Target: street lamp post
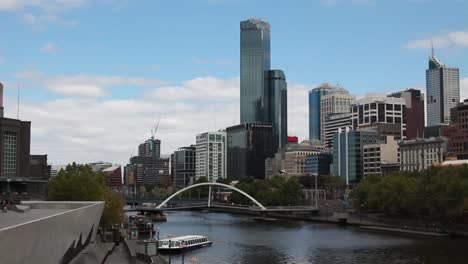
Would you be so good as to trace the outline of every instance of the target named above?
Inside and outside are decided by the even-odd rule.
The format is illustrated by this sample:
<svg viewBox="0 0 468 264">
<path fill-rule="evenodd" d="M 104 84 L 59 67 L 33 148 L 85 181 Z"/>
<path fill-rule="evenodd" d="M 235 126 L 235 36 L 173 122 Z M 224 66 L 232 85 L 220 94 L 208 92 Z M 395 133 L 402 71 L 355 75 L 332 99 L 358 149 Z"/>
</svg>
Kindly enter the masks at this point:
<svg viewBox="0 0 468 264">
<path fill-rule="evenodd" d="M 171 264 L 171 252 L 172 254 L 171 249 L 171 240 L 169 240 L 169 251 L 168 249 L 169 253 L 169 262 L 167 263 Z"/>
<path fill-rule="evenodd" d="M 359 212 L 360 218 L 360 225 L 362 225 L 362 212 L 364 205 L 365 204 L 360 204 L 360 208 Z"/>
<path fill-rule="evenodd" d="M 318 186 L 317 181 L 318 175 L 317 173 L 313 173 L 315 174 L 311 174 L 315 176 L 315 208 L 318 209 Z"/>
<path fill-rule="evenodd" d="M 328 203 L 325 204 L 326 208 L 326 219 L 328 222 L 328 205 L 329 207 Z"/>
</svg>

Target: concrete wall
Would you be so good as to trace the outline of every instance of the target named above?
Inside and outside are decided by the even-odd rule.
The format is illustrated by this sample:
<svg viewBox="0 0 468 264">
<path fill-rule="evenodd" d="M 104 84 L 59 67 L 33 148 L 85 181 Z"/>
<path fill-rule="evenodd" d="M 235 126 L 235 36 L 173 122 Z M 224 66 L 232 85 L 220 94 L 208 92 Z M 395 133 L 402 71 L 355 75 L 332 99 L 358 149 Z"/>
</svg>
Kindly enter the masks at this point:
<svg viewBox="0 0 468 264">
<path fill-rule="evenodd" d="M 25 205 L 31 206 L 32 210 L 39 209 L 71 209 L 67 211 L 51 215 L 13 226 L 8 227 L 0 230 L 0 263 L 61 263 L 71 254 L 76 251 L 76 245 L 82 235 L 82 243 L 84 243 L 92 230 L 91 241 L 94 242 L 100 219 L 104 206 L 104 202 L 24 202 Z"/>
</svg>

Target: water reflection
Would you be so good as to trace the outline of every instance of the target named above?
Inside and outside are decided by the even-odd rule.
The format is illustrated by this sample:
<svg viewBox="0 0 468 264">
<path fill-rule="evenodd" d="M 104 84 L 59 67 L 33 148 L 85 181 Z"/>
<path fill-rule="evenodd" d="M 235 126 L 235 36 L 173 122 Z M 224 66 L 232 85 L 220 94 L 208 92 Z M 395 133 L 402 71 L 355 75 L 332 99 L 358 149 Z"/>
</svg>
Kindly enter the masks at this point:
<svg viewBox="0 0 468 264">
<path fill-rule="evenodd" d="M 194 256 L 200 260 L 196 263 L 234 263 L 251 264 L 274 263 L 361 263 L 365 264 L 384 263 L 427 263 L 431 264 L 454 263 L 468 263 L 468 256 L 464 253 L 468 248 L 467 240 L 457 240 L 434 238 L 420 238 L 402 237 L 360 230 L 356 228 L 296 221 L 273 223 L 262 223 L 256 222 L 249 216 L 241 216 L 219 213 L 193 212 L 169 212 L 167 223 L 160 223 L 161 237 L 170 234 L 174 235 L 199 234 L 206 235 L 214 242 L 212 247 L 207 248 L 187 253 L 186 260 Z M 174 256 L 174 263 L 181 263 L 181 256 Z"/>
</svg>

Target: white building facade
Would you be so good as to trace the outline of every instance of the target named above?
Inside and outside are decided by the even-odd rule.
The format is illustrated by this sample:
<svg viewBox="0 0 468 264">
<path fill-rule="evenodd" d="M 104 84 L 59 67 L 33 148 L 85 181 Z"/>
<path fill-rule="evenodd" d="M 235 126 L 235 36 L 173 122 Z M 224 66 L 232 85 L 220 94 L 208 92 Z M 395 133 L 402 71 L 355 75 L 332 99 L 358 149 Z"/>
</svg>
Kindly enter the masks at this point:
<svg viewBox="0 0 468 264">
<path fill-rule="evenodd" d="M 439 164 L 443 162 L 443 156 L 446 151 L 447 147 L 447 138 L 443 137 L 436 138 L 422 139 L 420 138 L 412 140 L 405 140 L 399 142 L 400 155 L 400 161 L 401 171 L 420 171 L 425 170 L 435 163 Z"/>
<path fill-rule="evenodd" d="M 227 135 L 225 131 L 218 131 L 216 132 L 209 132 L 197 135 L 196 138 L 196 154 L 195 162 L 196 166 L 195 177 L 197 180 L 201 177 L 207 177 L 208 181 L 215 182 L 219 179 L 226 178 L 226 173 L 227 169 L 226 164 L 226 139 Z"/>
</svg>

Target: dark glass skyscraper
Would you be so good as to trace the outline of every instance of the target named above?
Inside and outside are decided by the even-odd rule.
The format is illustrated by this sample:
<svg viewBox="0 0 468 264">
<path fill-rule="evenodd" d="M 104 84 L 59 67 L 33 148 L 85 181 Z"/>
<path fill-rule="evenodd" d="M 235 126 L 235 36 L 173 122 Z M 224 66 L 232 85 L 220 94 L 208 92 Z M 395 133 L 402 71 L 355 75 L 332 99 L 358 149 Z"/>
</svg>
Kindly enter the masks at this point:
<svg viewBox="0 0 468 264">
<path fill-rule="evenodd" d="M 265 75 L 266 71 L 270 70 L 270 27 L 269 23 L 254 19 L 249 19 L 240 23 L 241 34 L 240 39 L 240 90 L 240 119 L 241 123 L 256 122 L 264 122 L 266 117 L 264 113 L 265 101 L 267 97 L 265 94 L 268 89 L 265 89 Z"/>
<path fill-rule="evenodd" d="M 333 88 L 333 87 L 325 83 L 318 87 L 313 89 L 314 90 L 309 91 L 309 140 L 321 140 L 321 134 L 322 134 L 321 130 L 322 126 L 321 121 L 321 97 L 328 94 Z"/>
<path fill-rule="evenodd" d="M 265 176 L 265 158 L 273 157 L 276 150 L 273 134 L 273 128 L 271 124 L 253 123 L 246 123 L 226 128 L 227 136 L 227 175 L 229 179 L 238 180 L 244 177 L 249 176 L 259 179 L 263 179 Z"/>
<path fill-rule="evenodd" d="M 279 147 L 284 147 L 287 142 L 287 85 L 284 73 L 280 70 L 271 70 L 267 72 L 265 79 L 266 88 L 265 113 L 267 115 L 266 122 L 273 124 L 273 133 L 276 140 L 275 145 Z"/>
</svg>

